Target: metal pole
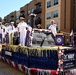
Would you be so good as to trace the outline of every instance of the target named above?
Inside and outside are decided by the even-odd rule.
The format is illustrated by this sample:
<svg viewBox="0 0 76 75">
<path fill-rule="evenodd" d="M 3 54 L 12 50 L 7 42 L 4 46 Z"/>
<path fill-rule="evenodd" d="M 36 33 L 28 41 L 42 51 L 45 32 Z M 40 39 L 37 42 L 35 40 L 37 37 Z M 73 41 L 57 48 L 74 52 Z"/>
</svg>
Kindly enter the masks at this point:
<svg viewBox="0 0 76 75">
<path fill-rule="evenodd" d="M 31 15 L 31 27 L 34 28 L 34 15 Z"/>
</svg>

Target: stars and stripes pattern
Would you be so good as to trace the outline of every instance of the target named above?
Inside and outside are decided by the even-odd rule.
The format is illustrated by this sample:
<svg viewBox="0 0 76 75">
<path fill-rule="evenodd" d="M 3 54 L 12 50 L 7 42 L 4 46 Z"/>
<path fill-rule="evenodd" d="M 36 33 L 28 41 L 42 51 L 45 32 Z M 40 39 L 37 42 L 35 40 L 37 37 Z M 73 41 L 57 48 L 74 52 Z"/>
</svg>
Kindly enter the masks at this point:
<svg viewBox="0 0 76 75">
<path fill-rule="evenodd" d="M 2 56 L 0 56 L 0 60 L 3 60 L 5 63 L 5 59 L 7 63 L 12 65 L 14 68 L 18 69 L 26 74 L 31 75 L 31 74 L 36 75 L 58 75 L 58 74 L 57 70 L 48 70 L 36 68 L 29 68 L 22 64 L 17 64 L 17 63 L 6 58 Z"/>
<path fill-rule="evenodd" d="M 63 58 L 64 50 L 62 49 L 58 49 L 58 67 L 57 71 L 59 72 L 63 72 Z"/>
</svg>

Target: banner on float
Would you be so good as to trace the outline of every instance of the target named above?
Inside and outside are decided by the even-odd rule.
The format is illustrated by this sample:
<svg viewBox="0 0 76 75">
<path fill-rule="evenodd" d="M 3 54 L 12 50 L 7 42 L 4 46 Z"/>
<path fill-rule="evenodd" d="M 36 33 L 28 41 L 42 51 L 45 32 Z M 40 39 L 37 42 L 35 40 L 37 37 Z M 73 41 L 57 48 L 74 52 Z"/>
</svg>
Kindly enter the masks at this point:
<svg viewBox="0 0 76 75">
<path fill-rule="evenodd" d="M 76 55 L 75 57 L 76 51 L 74 50 L 65 50 L 63 57 L 63 69 L 65 70 L 74 69 L 76 67 L 75 62 L 76 64 Z"/>
<path fill-rule="evenodd" d="M 56 36 L 55 41 L 55 45 L 58 46 L 63 46 L 64 44 L 64 38 L 63 33 L 58 33 Z"/>
</svg>

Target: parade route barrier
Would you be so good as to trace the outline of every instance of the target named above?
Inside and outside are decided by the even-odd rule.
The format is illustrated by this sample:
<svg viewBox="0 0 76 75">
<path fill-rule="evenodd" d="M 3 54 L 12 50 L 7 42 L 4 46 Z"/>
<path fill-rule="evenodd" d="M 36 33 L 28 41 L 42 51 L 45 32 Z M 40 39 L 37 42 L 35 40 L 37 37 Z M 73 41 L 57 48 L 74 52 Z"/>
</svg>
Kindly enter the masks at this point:
<svg viewBox="0 0 76 75">
<path fill-rule="evenodd" d="M 68 69 L 74 69 L 76 66 L 75 64 L 76 63 L 76 58 L 75 56 L 76 52 L 75 49 L 66 47 L 65 48 L 63 47 L 57 47 L 43 48 L 39 47 L 41 48 L 26 47 L 21 46 L 9 45 L 10 46 L 3 47 L 1 55 L 0 59 L 1 57 L 1 61 L 2 60 L 15 67 L 16 68 L 29 75 L 51 75 L 49 74 L 54 75 L 58 75 L 58 72 L 62 71 L 60 72 L 63 72 L 64 71 Z M 63 60 L 62 62 L 64 63 L 58 62 L 62 59 Z M 73 67 L 71 67 L 68 65 L 66 64 L 69 64 Z M 61 69 L 62 66 L 63 71 Z M 67 67 L 65 70 L 66 65 Z M 73 63 L 71 62 L 75 62 L 75 63 Z M 70 58 L 69 56 L 70 54 Z M 73 54 L 73 58 L 72 56 Z M 59 67 L 59 71 L 58 69 Z"/>
</svg>

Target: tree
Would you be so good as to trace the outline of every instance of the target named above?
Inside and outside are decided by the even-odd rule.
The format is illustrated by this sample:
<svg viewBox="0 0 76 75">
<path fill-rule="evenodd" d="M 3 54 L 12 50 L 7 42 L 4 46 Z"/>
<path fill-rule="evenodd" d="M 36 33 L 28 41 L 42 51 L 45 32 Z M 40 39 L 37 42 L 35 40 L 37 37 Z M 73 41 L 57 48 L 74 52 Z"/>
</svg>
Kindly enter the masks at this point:
<svg viewBox="0 0 76 75">
<path fill-rule="evenodd" d="M 0 16 L 0 21 L 1 23 L 2 19 Z"/>
</svg>

